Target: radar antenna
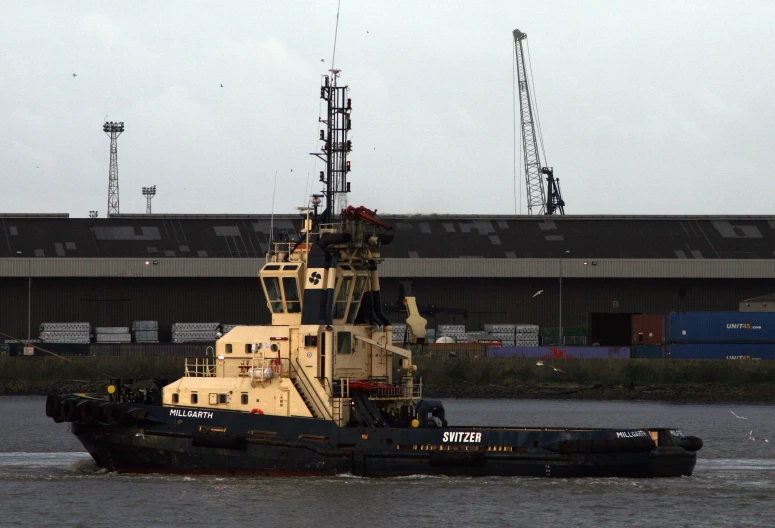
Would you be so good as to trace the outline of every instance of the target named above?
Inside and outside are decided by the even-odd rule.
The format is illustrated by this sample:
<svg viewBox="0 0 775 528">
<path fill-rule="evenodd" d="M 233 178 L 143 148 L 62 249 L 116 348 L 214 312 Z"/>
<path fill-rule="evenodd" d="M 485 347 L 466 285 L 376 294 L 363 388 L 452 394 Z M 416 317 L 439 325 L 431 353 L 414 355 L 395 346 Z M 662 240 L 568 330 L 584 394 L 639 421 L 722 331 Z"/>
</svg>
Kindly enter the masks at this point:
<svg viewBox="0 0 775 528">
<path fill-rule="evenodd" d="M 321 152 L 311 153 L 326 163 L 326 171 L 320 171 L 320 182 L 324 184 L 325 209 L 322 214 L 321 220 L 325 223 L 332 222 L 336 214 L 347 207 L 347 195 L 350 191 L 350 185 L 347 181 L 347 175 L 352 168 L 347 158 L 352 149 L 352 142 L 347 138 L 351 127 L 351 99 L 347 97 L 348 87 L 336 85 L 340 70 L 332 69 L 329 75 L 322 76 L 321 96 L 327 103 L 327 110 L 326 119 L 321 118 L 320 122 L 325 124 L 327 128 L 321 130 L 319 139 L 323 143 Z"/>
</svg>

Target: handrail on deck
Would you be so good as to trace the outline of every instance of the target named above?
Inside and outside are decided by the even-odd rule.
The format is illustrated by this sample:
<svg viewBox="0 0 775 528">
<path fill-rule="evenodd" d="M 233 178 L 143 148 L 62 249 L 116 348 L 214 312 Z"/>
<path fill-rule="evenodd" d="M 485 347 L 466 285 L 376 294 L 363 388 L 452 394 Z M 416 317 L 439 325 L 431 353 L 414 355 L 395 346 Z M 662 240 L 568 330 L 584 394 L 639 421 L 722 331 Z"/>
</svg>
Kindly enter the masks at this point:
<svg viewBox="0 0 775 528">
<path fill-rule="evenodd" d="M 203 357 L 186 357 L 184 364 L 184 375 L 188 377 L 215 377 L 215 358 L 211 356 L 207 356 Z"/>
<path fill-rule="evenodd" d="M 300 380 L 301 383 L 313 404 L 321 415 L 326 419 L 333 420 L 333 417 L 325 404 L 321 401 L 317 392 L 301 366 L 298 362 L 298 360 L 291 363 L 291 368 L 296 374 L 296 379 Z"/>
</svg>

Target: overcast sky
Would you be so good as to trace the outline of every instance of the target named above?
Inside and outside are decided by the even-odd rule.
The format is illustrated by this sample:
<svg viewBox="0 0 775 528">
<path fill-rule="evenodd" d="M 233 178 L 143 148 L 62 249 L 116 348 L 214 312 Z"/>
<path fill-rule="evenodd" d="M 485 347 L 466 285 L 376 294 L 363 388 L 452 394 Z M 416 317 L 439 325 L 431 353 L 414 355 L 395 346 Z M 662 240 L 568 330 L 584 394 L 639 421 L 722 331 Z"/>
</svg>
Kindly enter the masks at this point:
<svg viewBox="0 0 775 528">
<path fill-rule="evenodd" d="M 775 155 L 775 1 L 684 1 L 386 1 L 342 0 L 335 60 L 353 100 L 351 204 L 376 208 L 383 213 L 527 214 L 523 178 L 514 186 L 513 28 L 526 32 L 548 164 L 560 179 L 568 214 L 772 214 Z M 0 19 L 0 175 L 2 182 L 0 212 L 60 212 L 84 218 L 91 209 L 106 217 L 110 139 L 101 131 L 104 119 L 126 122 L 118 147 L 121 213 L 143 213 L 146 206 L 140 187 L 157 184 L 154 213 L 270 213 L 274 180 L 278 176 L 274 212 L 287 213 L 306 202 L 308 175 L 313 184 L 322 165 L 308 154 L 319 147 L 320 75 L 331 67 L 337 0 L 286 1 L 168 2 L 8 2 Z"/>
</svg>

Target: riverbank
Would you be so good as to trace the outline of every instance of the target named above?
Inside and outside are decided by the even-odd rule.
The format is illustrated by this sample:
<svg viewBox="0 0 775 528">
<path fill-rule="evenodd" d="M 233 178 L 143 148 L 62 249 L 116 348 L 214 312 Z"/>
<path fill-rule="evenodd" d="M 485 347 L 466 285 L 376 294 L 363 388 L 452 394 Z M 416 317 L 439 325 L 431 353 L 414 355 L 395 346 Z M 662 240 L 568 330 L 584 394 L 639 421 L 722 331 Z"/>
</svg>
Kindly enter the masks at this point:
<svg viewBox="0 0 775 528">
<path fill-rule="evenodd" d="M 415 360 L 418 366 L 418 373 L 423 379 L 424 393 L 427 397 L 444 398 L 481 398 L 661 401 L 687 403 L 717 403 L 721 402 L 770 403 L 775 402 L 775 361 L 759 361 L 660 360 L 578 359 L 541 360 L 518 358 L 454 358 L 420 357 Z"/>
<path fill-rule="evenodd" d="M 418 366 L 418 376 L 423 378 L 423 390 L 425 398 L 475 398 L 663 401 L 686 403 L 771 403 L 775 401 L 775 362 L 757 361 L 611 360 L 545 360 L 541 366 L 536 360 L 508 358 L 469 359 L 420 357 L 415 359 Z M 109 378 L 159 378 L 173 380 L 183 375 L 183 357 L 82 357 L 63 359 L 51 357 L 0 357 L 0 395 L 41 395 L 49 393 L 100 392 L 105 390 Z"/>
</svg>

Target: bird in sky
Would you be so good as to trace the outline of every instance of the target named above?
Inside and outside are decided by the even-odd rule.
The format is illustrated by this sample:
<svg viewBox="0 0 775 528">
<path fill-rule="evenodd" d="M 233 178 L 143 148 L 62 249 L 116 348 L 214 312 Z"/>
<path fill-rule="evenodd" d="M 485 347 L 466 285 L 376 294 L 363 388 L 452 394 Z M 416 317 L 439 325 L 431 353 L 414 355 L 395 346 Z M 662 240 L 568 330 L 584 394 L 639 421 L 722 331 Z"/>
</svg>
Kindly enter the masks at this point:
<svg viewBox="0 0 775 528">
<path fill-rule="evenodd" d="M 730 410 L 730 411 L 736 418 L 741 419 L 747 420 L 748 418 L 737 415 L 734 411 Z"/>
<path fill-rule="evenodd" d="M 73 72 L 72 77 L 77 77 L 77 75 L 78 74 L 74 73 Z"/>
<path fill-rule="evenodd" d="M 535 297 L 534 298 L 543 293 L 543 290 L 539 290 L 531 297 Z"/>
<path fill-rule="evenodd" d="M 320 62 L 325 62 L 325 59 L 321 59 Z"/>
<path fill-rule="evenodd" d="M 221 82 L 220 87 L 223 87 L 223 85 Z"/>
</svg>

